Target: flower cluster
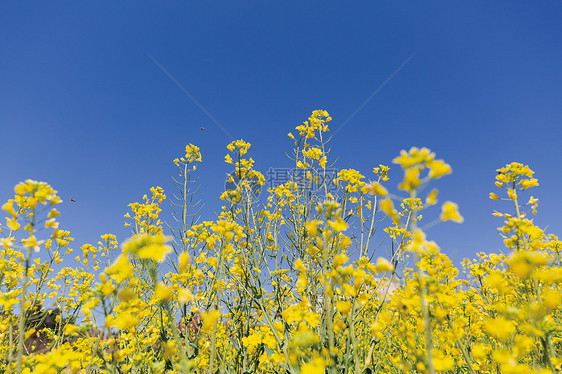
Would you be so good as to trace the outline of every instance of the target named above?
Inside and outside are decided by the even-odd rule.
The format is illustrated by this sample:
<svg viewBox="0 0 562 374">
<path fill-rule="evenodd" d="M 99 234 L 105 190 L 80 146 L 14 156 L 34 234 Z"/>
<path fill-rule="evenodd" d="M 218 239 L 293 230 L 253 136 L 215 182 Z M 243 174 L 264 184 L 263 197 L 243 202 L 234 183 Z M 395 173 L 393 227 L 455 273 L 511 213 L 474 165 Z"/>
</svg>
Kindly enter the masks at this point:
<svg viewBox="0 0 562 374">
<path fill-rule="evenodd" d="M 438 189 L 425 190 L 430 183 L 452 172 L 451 167 L 428 149 L 412 147 L 393 160 L 404 173 L 396 191 L 388 185 L 392 169 L 380 163 L 369 176 L 353 169 L 342 169 L 333 182 L 323 178 L 330 163 L 326 135 L 331 118 L 325 110 L 317 110 L 295 131 L 292 161 L 302 173 L 271 189 L 263 202 L 255 198 L 255 189 L 264 185 L 264 178 L 249 155 L 250 144 L 240 139 L 229 144 L 225 161 L 235 168 L 229 174 L 222 209 L 214 220 L 202 220 L 196 197 L 195 163 L 202 160 L 199 148 L 189 143 L 183 157 L 173 160 L 179 170 L 171 213 L 173 220 L 166 225 L 161 217 L 163 202 L 168 198 L 161 187 L 153 187 L 125 216 L 132 237 L 120 243 L 114 235 L 104 234 L 96 244 L 85 244 L 71 257 L 73 238 L 56 221 L 60 199 L 48 184 L 29 180 L 16 186 L 14 197 L 2 206 L 7 221 L 0 231 L 0 373 L 155 373 L 372 373 L 556 373 L 562 371 L 562 241 L 535 225 L 529 213 L 537 214 L 538 200 L 532 196 L 521 200 L 529 188 L 539 185 L 528 167 L 514 162 L 498 170 L 495 183 L 501 192 L 489 194 L 491 199 L 510 201 L 514 211 L 493 214 L 504 221 L 498 231 L 505 241 L 505 254 L 479 254 L 477 259 L 465 260 L 459 270 L 427 235 L 428 228 L 443 221 L 463 222 L 458 205 L 448 200 L 441 204 L 441 213 L 425 224 L 438 200 Z"/>
</svg>

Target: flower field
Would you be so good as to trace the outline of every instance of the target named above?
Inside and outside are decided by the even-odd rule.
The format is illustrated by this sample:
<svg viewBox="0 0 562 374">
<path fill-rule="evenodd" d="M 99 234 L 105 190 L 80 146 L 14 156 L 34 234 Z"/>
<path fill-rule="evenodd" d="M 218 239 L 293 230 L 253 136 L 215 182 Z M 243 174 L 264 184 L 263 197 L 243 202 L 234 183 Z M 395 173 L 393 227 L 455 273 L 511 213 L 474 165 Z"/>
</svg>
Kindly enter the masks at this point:
<svg viewBox="0 0 562 374">
<path fill-rule="evenodd" d="M 427 240 L 423 229 L 443 221 L 464 222 L 456 203 L 440 200 L 435 181 L 453 172 L 451 166 L 424 147 L 404 150 L 392 161 L 395 169 L 403 169 L 403 176 L 394 182 L 388 177 L 389 166 L 377 165 L 367 177 L 352 169 L 339 170 L 334 181 L 326 177 L 335 157 L 330 156 L 329 114 L 319 109 L 288 135 L 295 146 L 291 156 L 297 176 L 255 197 L 256 188 L 265 186 L 265 176 L 253 168 L 249 143 L 239 140 L 229 144 L 225 162 L 233 166 L 229 188 L 220 196 L 224 207 L 214 220 L 200 220 L 195 202 L 197 164 L 203 160 L 199 148 L 189 143 L 183 156 L 173 160 L 181 177 L 174 179 L 177 189 L 169 199 L 162 188 L 155 187 L 124 216 L 133 236 L 120 244 L 112 234 L 101 235 L 100 242 L 73 249 L 73 237 L 57 223 L 59 196 L 48 183 L 29 180 L 15 185 L 15 194 L 4 203 L 0 240 L 0 373 L 289 373 L 293 374 L 446 373 L 556 373 L 562 371 L 562 241 L 533 224 L 532 215 L 537 214 L 538 200 L 529 194 L 539 184 L 529 167 L 515 162 L 499 168 L 491 199 L 512 201 L 511 211 L 494 213 L 506 248 L 499 254 L 480 253 L 476 259 L 464 261 L 459 270 L 434 242 Z M 424 208 L 439 204 L 442 208 L 439 217 L 423 216 Z M 162 222 L 161 212 L 171 206 L 173 222 Z"/>
</svg>

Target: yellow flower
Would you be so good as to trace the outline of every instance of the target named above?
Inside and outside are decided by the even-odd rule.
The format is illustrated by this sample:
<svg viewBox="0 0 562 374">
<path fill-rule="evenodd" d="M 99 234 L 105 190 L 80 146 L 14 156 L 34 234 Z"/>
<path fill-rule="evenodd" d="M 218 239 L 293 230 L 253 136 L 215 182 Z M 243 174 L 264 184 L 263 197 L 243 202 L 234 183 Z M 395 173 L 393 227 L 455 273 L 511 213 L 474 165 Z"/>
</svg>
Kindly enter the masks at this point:
<svg viewBox="0 0 562 374">
<path fill-rule="evenodd" d="M 433 205 L 435 205 L 437 202 L 437 197 L 438 191 L 437 189 L 433 189 L 428 195 L 426 198 L 426 203 L 428 206 Z"/>
<path fill-rule="evenodd" d="M 339 216 L 337 216 L 335 221 L 329 220 L 328 223 L 332 229 L 333 230 L 336 232 L 339 232 L 344 231 L 348 228 L 348 224 Z"/>
<path fill-rule="evenodd" d="M 508 195 L 511 200 L 515 200 L 517 198 L 517 194 L 515 189 L 510 188 L 509 190 L 508 188 Z"/>
<path fill-rule="evenodd" d="M 214 310 L 208 310 L 202 314 L 203 325 L 202 328 L 207 331 L 213 329 L 221 315 L 220 311 Z"/>
<path fill-rule="evenodd" d="M 484 283 L 493 288 L 497 289 L 500 293 L 504 293 L 508 291 L 509 289 L 509 285 L 507 281 L 503 275 L 499 273 L 493 273 L 484 279 Z M 468 312 L 468 305 L 467 307 L 467 314 Z M 467 304 L 470 305 L 472 304 Z"/>
<path fill-rule="evenodd" d="M 299 258 L 295 261 L 294 265 L 295 269 L 296 269 L 301 272 L 305 272 L 307 271 L 305 266 L 301 259 Z"/>
<path fill-rule="evenodd" d="M 163 262 L 167 254 L 171 252 L 171 248 L 163 243 L 168 242 L 168 238 L 161 235 L 153 236 L 147 234 L 138 236 L 128 240 L 123 245 L 123 253 L 131 253 L 142 259 L 150 259 L 159 262 Z"/>
<path fill-rule="evenodd" d="M 133 276 L 133 269 L 126 255 L 120 255 L 111 266 L 106 269 L 106 274 L 112 276 L 112 278 L 116 280 L 119 285 L 123 280 L 128 279 Z"/>
<path fill-rule="evenodd" d="M 51 209 L 51 210 L 48 215 L 48 218 L 54 218 L 60 215 L 60 212 L 55 208 Z"/>
<path fill-rule="evenodd" d="M 460 214 L 458 210 L 458 206 L 457 204 L 450 201 L 448 201 L 443 204 L 442 208 L 442 212 L 440 218 L 442 221 L 446 221 L 450 220 L 454 222 L 461 223 L 465 220 L 464 219 Z"/>
<path fill-rule="evenodd" d="M 5 248 L 9 248 L 13 246 L 13 243 L 14 239 L 12 238 L 0 238 L 0 244 Z"/>
<path fill-rule="evenodd" d="M 369 193 L 384 197 L 387 196 L 388 192 L 386 188 L 382 186 L 379 182 L 373 182 L 366 186 L 367 190 Z"/>
<path fill-rule="evenodd" d="M 394 266 L 387 260 L 384 258 L 378 258 L 376 265 L 376 271 L 379 272 L 389 272 L 394 270 Z"/>
<path fill-rule="evenodd" d="M 316 147 L 310 147 L 307 149 L 303 149 L 302 152 L 303 156 L 314 160 L 319 160 L 322 155 L 322 150 Z"/>
<path fill-rule="evenodd" d="M 417 228 L 413 234 L 413 239 L 410 243 L 410 249 L 415 252 L 421 252 L 425 247 L 426 237 L 425 233 L 421 230 Z"/>
<path fill-rule="evenodd" d="M 543 296 L 544 303 L 545 307 L 549 310 L 554 310 L 561 305 L 562 305 L 562 295 L 559 291 L 552 289 L 548 289 L 544 291 Z"/>
<path fill-rule="evenodd" d="M 121 301 L 128 302 L 135 299 L 136 297 L 136 295 L 132 292 L 130 288 L 127 287 L 120 291 L 118 296 Z"/>
<path fill-rule="evenodd" d="M 185 151 L 185 159 L 187 163 L 195 161 L 201 162 L 202 161 L 202 157 L 200 152 L 199 147 L 196 146 L 192 144 L 190 144 L 186 146 Z"/>
<path fill-rule="evenodd" d="M 54 218 L 47 220 L 45 223 L 45 228 L 52 228 L 57 229 L 59 225 L 59 223 L 55 221 L 55 218 Z"/>
<path fill-rule="evenodd" d="M 184 252 L 180 254 L 178 258 L 178 268 L 180 272 L 185 272 L 187 269 L 190 259 L 190 257 L 188 253 L 186 252 Z"/>
<path fill-rule="evenodd" d="M 14 200 L 10 199 L 9 201 L 2 206 L 2 210 L 3 210 L 9 213 L 12 217 L 16 217 L 17 214 L 13 207 L 13 204 Z"/>
<path fill-rule="evenodd" d="M 473 356 L 477 359 L 481 359 L 485 357 L 486 353 L 486 349 L 484 344 L 480 343 L 473 345 L 472 352 Z"/>
<path fill-rule="evenodd" d="M 396 210 L 395 209 L 392 202 L 393 201 L 388 198 L 383 200 L 380 203 L 380 209 L 386 214 L 393 219 L 394 222 L 399 222 L 399 217 Z"/>
<path fill-rule="evenodd" d="M 340 301 L 336 303 L 336 309 L 341 313 L 345 315 L 349 314 L 350 311 L 352 307 L 352 302 L 350 301 Z"/>
<path fill-rule="evenodd" d="M 349 259 L 349 257 L 343 253 L 342 253 L 334 256 L 333 262 L 333 266 L 337 268 L 338 267 L 346 263 Z"/>
<path fill-rule="evenodd" d="M 177 348 L 175 344 L 174 340 L 170 340 L 164 343 L 164 358 L 169 360 L 171 358 L 177 353 Z"/>
<path fill-rule="evenodd" d="M 312 221 L 305 223 L 305 226 L 309 235 L 312 237 L 314 237 L 317 235 L 317 231 L 318 225 L 322 222 L 318 220 L 313 220 L 315 221 Z"/>
<path fill-rule="evenodd" d="M 43 241 L 37 241 L 35 236 L 33 235 L 34 234 L 30 235 L 28 239 L 22 239 L 24 246 L 33 248 L 37 253 L 39 250 L 39 245 L 40 245 L 45 242 Z"/>
<path fill-rule="evenodd" d="M 56 195 L 52 197 L 49 203 L 50 207 L 51 206 L 58 204 L 62 202 L 61 198 L 58 196 Z"/>
<path fill-rule="evenodd" d="M 324 374 L 325 370 L 325 365 L 326 367 L 324 360 L 320 358 L 316 358 L 311 362 L 305 363 L 305 364 L 301 366 L 300 373 L 298 374 Z"/>
<path fill-rule="evenodd" d="M 425 148 L 420 149 L 416 147 L 412 147 L 408 152 L 404 150 L 401 151 L 400 156 L 393 159 L 393 163 L 400 164 L 403 169 L 407 169 L 416 164 L 429 162 L 434 159 L 435 155 L 429 149 Z"/>
<path fill-rule="evenodd" d="M 519 261 L 515 260 L 510 262 L 510 270 L 516 274 L 520 278 L 527 278 L 533 270 L 533 268 L 530 263 L 529 263 L 525 261 Z"/>
<path fill-rule="evenodd" d="M 293 339 L 293 344 L 299 347 L 306 347 L 315 344 L 319 341 L 319 337 L 316 333 L 312 331 L 307 329 L 306 325 L 300 324 L 301 329 L 294 334 Z"/>
<path fill-rule="evenodd" d="M 533 178 L 529 179 L 522 179 L 517 183 L 522 186 L 524 190 L 525 190 L 531 187 L 537 186 L 539 185 L 537 179 Z"/>
<path fill-rule="evenodd" d="M 19 230 L 20 226 L 20 225 L 15 218 L 9 219 L 11 218 L 6 217 L 7 223 L 8 228 L 9 228 L 14 231 L 15 231 Z"/>
<path fill-rule="evenodd" d="M 109 297 L 113 292 L 116 289 L 112 286 L 114 285 L 110 282 L 103 283 L 101 290 L 105 297 Z"/>
<path fill-rule="evenodd" d="M 172 295 L 172 291 L 171 287 L 169 287 L 162 283 L 157 283 L 155 289 L 154 294 L 157 299 L 167 301 L 171 299 Z"/>
<path fill-rule="evenodd" d="M 452 370 L 454 367 L 455 362 L 452 357 L 447 356 L 440 359 L 436 358 L 435 357 L 433 361 L 435 370 L 442 371 Z"/>
<path fill-rule="evenodd" d="M 311 166 L 307 163 L 306 162 L 304 163 L 299 160 L 298 162 L 297 160 L 297 167 L 301 169 L 304 169 L 309 167 Z"/>
<path fill-rule="evenodd" d="M 29 329 L 31 330 L 26 331 L 25 335 L 25 339 L 27 339 L 36 332 L 36 329 L 34 328 Z"/>
<path fill-rule="evenodd" d="M 516 330 L 514 321 L 508 320 L 502 317 L 494 319 L 489 319 L 484 322 L 484 328 L 488 333 L 496 338 L 503 340 L 507 340 Z"/>
<path fill-rule="evenodd" d="M 113 326 L 119 329 L 124 330 L 129 329 L 138 323 L 138 318 L 134 315 L 129 312 L 121 312 L 115 318 L 109 319 L 110 315 L 106 320 L 106 324 L 111 323 L 107 326 L 111 327 Z"/>
<path fill-rule="evenodd" d="M 187 303 L 189 301 L 193 301 L 194 297 L 190 290 L 184 288 L 180 288 L 178 292 L 178 301 L 183 304 Z"/>
<path fill-rule="evenodd" d="M 434 160 L 429 162 L 427 166 L 428 166 L 430 170 L 429 173 L 429 177 L 433 179 L 436 179 L 448 174 L 451 174 L 452 172 L 451 166 L 446 163 L 442 160 Z"/>
<path fill-rule="evenodd" d="M 421 181 L 419 178 L 420 170 L 417 168 L 411 167 L 413 168 L 410 168 L 406 169 L 403 182 L 397 188 L 407 191 L 412 191 L 414 190 L 421 185 Z"/>
<path fill-rule="evenodd" d="M 72 335 L 79 331 L 80 328 L 78 326 L 71 324 L 67 324 L 65 328 L 64 334 L 67 335 Z"/>
<path fill-rule="evenodd" d="M 251 144 L 246 142 L 242 140 L 238 140 L 231 142 L 226 148 L 232 152 L 236 149 L 239 150 L 239 151 L 242 156 L 246 154 L 251 145 Z"/>
</svg>

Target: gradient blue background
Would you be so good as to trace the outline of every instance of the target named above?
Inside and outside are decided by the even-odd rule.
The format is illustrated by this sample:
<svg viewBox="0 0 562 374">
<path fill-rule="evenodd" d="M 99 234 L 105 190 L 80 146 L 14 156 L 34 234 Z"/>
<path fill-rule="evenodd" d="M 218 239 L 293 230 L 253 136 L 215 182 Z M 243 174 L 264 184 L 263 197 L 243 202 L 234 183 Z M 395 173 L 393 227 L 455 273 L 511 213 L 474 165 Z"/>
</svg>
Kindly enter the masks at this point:
<svg viewBox="0 0 562 374">
<path fill-rule="evenodd" d="M 446 223 L 427 232 L 456 262 L 479 251 L 497 251 L 503 247 L 496 229 L 502 222 L 490 214 L 495 210 L 510 210 L 510 204 L 488 200 L 489 191 L 494 191 L 495 169 L 513 161 L 529 164 L 535 171 L 541 186 L 530 191 L 541 201 L 537 224 L 561 235 L 562 136 L 562 3 L 558 1 L 330 2 L 227 2 L 154 1 L 150 2 L 2 2 L 0 6 L 0 200 L 11 198 L 15 183 L 30 178 L 49 182 L 63 197 L 61 227 L 70 230 L 75 238 L 74 249 L 87 242 L 97 242 L 100 234 L 115 233 L 121 241 L 131 234 L 122 223 L 129 202 L 137 201 L 155 184 L 172 193 L 171 176 L 177 172 L 172 160 L 181 155 L 187 142 L 200 146 L 205 161 L 198 170 L 202 187 L 199 198 L 205 202 L 204 219 L 212 219 L 229 167 L 223 161 L 229 139 L 147 56 L 154 56 L 236 137 L 252 142 L 251 153 L 259 170 L 290 165 L 284 155 L 293 146 L 286 134 L 308 117 L 313 109 L 326 109 L 333 116 L 332 128 L 338 127 L 395 69 L 414 53 L 414 57 L 346 126 L 333 141 L 333 154 L 340 157 L 337 168 L 355 167 L 369 177 L 373 166 L 390 163 L 400 150 L 415 145 L 429 147 L 453 166 L 454 173 L 435 184 L 440 190 L 440 200 L 458 201 L 465 224 Z M 390 174 L 393 187 L 398 183 L 402 173 L 394 166 Z M 423 214 L 429 219 L 438 215 L 438 207 Z"/>
</svg>

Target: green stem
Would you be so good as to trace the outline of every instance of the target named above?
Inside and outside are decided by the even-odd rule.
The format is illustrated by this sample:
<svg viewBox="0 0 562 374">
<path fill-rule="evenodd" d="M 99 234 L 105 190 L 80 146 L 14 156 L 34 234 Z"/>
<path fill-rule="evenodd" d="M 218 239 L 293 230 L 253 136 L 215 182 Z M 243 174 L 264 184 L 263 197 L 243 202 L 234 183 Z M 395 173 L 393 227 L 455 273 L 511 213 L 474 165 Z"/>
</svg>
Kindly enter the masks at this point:
<svg viewBox="0 0 562 374">
<path fill-rule="evenodd" d="M 22 366 L 23 352 L 24 340 L 25 332 L 24 330 L 25 326 L 26 312 L 25 301 L 26 289 L 28 278 L 28 273 L 29 265 L 31 254 L 31 247 L 28 247 L 28 250 L 26 258 L 24 275 L 22 288 L 22 292 L 20 300 L 20 317 L 18 325 L 18 343 L 17 366 L 16 371 L 18 374 L 21 373 Z"/>
</svg>

